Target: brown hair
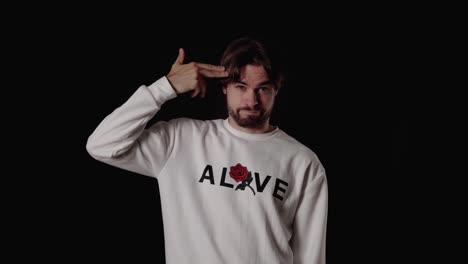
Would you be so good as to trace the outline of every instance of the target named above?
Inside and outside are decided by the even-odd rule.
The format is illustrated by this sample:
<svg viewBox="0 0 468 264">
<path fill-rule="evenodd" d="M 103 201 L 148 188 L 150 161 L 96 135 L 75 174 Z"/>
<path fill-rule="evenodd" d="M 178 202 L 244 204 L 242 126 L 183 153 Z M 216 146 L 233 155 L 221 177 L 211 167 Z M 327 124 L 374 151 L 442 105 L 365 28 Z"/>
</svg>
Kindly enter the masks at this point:
<svg viewBox="0 0 468 264">
<path fill-rule="evenodd" d="M 223 87 L 225 87 L 230 83 L 240 81 L 240 68 L 246 65 L 252 65 L 263 66 L 268 76 L 272 82 L 276 91 L 280 89 L 283 84 L 283 74 L 278 70 L 272 66 L 271 60 L 267 53 L 267 51 L 262 43 L 255 39 L 247 37 L 243 37 L 234 40 L 230 43 L 224 52 L 221 59 L 220 65 L 225 67 L 226 70 L 229 74 L 229 76 L 220 80 Z"/>
</svg>

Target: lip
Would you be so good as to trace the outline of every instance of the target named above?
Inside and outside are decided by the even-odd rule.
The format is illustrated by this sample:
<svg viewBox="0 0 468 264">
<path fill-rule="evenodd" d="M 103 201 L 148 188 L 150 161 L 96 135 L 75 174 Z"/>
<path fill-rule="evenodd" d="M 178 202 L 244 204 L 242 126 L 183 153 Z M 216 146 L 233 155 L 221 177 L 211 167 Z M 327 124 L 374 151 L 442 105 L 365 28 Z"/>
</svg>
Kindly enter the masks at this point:
<svg viewBox="0 0 468 264">
<path fill-rule="evenodd" d="M 255 114 L 260 112 L 259 111 L 255 111 L 254 109 L 254 111 L 248 110 L 240 110 L 251 114 Z"/>
</svg>

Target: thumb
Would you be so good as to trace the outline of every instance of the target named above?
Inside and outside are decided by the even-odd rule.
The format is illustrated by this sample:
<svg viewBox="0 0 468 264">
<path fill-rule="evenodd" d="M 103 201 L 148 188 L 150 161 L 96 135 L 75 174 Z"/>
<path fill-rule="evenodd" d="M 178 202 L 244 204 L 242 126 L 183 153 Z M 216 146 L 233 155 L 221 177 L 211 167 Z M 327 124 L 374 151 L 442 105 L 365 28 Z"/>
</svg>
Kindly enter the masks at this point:
<svg viewBox="0 0 468 264">
<path fill-rule="evenodd" d="M 184 48 L 179 48 L 179 53 L 177 58 L 174 64 L 179 64 L 179 65 L 183 64 L 184 59 L 185 57 L 185 53 L 183 49 Z"/>
</svg>

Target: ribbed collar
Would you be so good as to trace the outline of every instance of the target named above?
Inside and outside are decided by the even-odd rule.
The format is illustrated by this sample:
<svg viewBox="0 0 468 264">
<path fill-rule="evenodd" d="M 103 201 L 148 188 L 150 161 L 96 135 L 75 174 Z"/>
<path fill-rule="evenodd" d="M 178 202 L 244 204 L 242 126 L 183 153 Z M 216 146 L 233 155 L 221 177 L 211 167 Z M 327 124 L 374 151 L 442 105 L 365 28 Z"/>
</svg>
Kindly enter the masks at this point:
<svg viewBox="0 0 468 264">
<path fill-rule="evenodd" d="M 280 133 L 281 130 L 277 127 L 272 131 L 267 133 L 255 134 L 244 132 L 237 129 L 231 126 L 228 120 L 228 118 L 227 118 L 223 120 L 223 124 L 224 126 L 229 132 L 238 137 L 249 140 L 265 140 L 271 138 Z"/>
</svg>

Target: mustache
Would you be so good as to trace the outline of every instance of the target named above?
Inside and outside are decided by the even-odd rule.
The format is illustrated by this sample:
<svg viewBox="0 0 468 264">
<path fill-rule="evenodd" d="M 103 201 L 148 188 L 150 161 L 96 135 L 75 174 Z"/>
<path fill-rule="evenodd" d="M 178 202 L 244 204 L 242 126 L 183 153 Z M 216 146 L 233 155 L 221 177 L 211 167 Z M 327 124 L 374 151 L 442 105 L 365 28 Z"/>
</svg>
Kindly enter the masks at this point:
<svg viewBox="0 0 468 264">
<path fill-rule="evenodd" d="M 237 111 L 243 110 L 252 111 L 256 111 L 260 110 L 260 107 L 256 107 L 252 108 L 248 107 L 242 107 L 237 109 L 239 110 Z"/>
</svg>

